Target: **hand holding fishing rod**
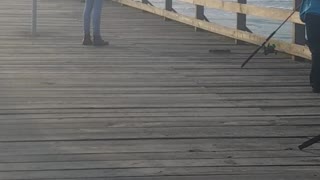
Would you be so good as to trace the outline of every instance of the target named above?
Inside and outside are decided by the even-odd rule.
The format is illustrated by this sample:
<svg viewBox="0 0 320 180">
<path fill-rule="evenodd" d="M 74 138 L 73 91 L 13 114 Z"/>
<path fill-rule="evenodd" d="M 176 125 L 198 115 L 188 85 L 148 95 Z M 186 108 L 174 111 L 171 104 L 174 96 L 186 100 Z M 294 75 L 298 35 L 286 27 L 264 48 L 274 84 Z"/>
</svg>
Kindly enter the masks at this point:
<svg viewBox="0 0 320 180">
<path fill-rule="evenodd" d="M 262 49 L 277 32 L 286 22 L 290 19 L 301 6 L 301 3 L 300 5 L 295 8 L 295 9 L 285 21 L 273 32 L 269 35 L 267 39 L 263 42 L 261 46 L 260 46 L 246 59 L 241 66 L 242 69 L 254 56 L 258 53 L 260 49 Z"/>
</svg>

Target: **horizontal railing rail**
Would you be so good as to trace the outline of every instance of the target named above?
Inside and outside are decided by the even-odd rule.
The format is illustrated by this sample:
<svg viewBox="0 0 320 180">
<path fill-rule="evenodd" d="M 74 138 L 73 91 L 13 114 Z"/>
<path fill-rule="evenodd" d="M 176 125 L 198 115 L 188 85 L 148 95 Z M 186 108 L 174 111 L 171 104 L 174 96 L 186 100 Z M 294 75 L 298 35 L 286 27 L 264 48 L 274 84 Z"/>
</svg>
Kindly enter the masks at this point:
<svg viewBox="0 0 320 180">
<path fill-rule="evenodd" d="M 215 33 L 223 35 L 237 40 L 237 43 L 245 42 L 253 44 L 260 45 L 265 41 L 266 37 L 264 36 L 252 33 L 246 26 L 246 16 L 249 15 L 256 16 L 261 18 L 284 21 L 293 11 L 289 10 L 277 8 L 270 8 L 247 4 L 247 0 L 238 0 L 238 2 L 226 2 L 222 0 L 178 0 L 187 3 L 192 4 L 196 6 L 196 13 L 195 17 L 188 16 L 177 13 L 172 7 L 173 1 L 171 0 L 164 0 L 165 7 L 163 8 L 155 7 L 146 0 L 142 0 L 142 2 L 138 2 L 133 0 L 113 0 L 122 4 L 136 8 L 173 20 Z M 288 21 L 293 23 L 292 43 L 274 38 L 270 40 L 270 44 L 275 44 L 277 50 L 283 52 L 293 55 L 294 59 L 311 59 L 311 54 L 305 43 L 305 30 L 303 22 L 301 22 L 298 11 Z M 230 12 L 237 13 L 237 28 L 232 28 L 228 27 L 212 22 L 208 22 L 205 16 L 205 12 L 204 8 L 212 8 Z M 294 8 L 298 6 L 301 0 L 293 0 Z"/>
<path fill-rule="evenodd" d="M 193 4 L 203 6 L 209 8 L 211 8 L 223 10 L 229 12 L 238 13 L 255 16 L 269 19 L 278 20 L 284 20 L 293 12 L 290 10 L 277 8 L 265 7 L 261 7 L 259 6 L 240 3 L 234 2 L 226 2 L 222 0 L 177 0 L 179 1 Z M 288 20 L 291 22 L 299 24 L 305 24 L 300 20 L 299 16 L 299 13 L 297 12 Z"/>
</svg>

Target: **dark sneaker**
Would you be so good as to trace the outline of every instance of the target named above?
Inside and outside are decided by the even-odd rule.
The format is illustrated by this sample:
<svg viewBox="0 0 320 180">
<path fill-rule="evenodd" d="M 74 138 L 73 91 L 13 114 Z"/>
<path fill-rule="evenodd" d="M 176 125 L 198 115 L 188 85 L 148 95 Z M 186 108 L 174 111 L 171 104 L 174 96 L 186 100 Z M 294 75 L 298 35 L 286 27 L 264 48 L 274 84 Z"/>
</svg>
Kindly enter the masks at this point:
<svg viewBox="0 0 320 180">
<path fill-rule="evenodd" d="M 93 45 L 93 43 L 91 39 L 90 35 L 85 35 L 83 40 L 82 44 L 87 46 L 88 45 Z"/>
<path fill-rule="evenodd" d="M 108 41 L 104 41 L 101 37 L 95 37 L 93 41 L 93 45 L 96 46 L 105 46 L 109 45 L 109 42 Z"/>
</svg>

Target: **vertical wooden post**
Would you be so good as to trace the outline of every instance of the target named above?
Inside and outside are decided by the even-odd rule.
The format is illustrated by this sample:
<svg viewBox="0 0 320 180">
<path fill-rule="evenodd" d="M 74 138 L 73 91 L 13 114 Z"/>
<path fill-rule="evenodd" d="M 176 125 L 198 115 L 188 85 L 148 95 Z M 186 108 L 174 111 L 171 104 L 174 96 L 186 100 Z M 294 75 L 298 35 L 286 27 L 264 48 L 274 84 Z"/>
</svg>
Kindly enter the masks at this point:
<svg viewBox="0 0 320 180">
<path fill-rule="evenodd" d="M 172 5 L 172 0 L 166 0 L 165 3 L 165 9 L 169 11 L 172 11 L 173 8 L 172 7 L 173 3 Z"/>
<path fill-rule="evenodd" d="M 205 20 L 204 10 L 204 6 L 196 5 L 196 19 L 203 20 Z M 198 31 L 199 30 L 196 26 L 195 29 L 195 31 Z"/>
<path fill-rule="evenodd" d="M 305 36 L 305 26 L 300 24 L 295 24 L 294 22 L 293 27 L 293 43 L 301 45 L 305 45 L 306 41 Z M 294 9 L 296 9 L 302 2 L 302 0 L 293 0 Z M 296 56 L 292 56 L 293 60 L 304 60 L 304 58 Z"/>
<path fill-rule="evenodd" d="M 246 14 L 238 13 L 237 14 L 237 29 L 240 30 L 247 31 L 248 29 L 246 25 L 247 24 L 246 21 L 247 21 Z M 247 0 L 238 0 L 238 3 L 243 4 L 247 4 Z M 235 43 L 238 44 L 244 44 L 244 42 L 239 40 L 235 40 Z"/>
<path fill-rule="evenodd" d="M 204 11 L 204 6 L 196 5 L 196 18 L 202 20 L 206 19 L 205 18 Z"/>
<path fill-rule="evenodd" d="M 37 28 L 37 0 L 33 0 L 33 4 L 32 17 L 32 36 L 36 36 Z"/>
<path fill-rule="evenodd" d="M 165 10 L 170 11 L 174 10 L 173 9 L 173 4 L 172 0 L 165 0 Z M 171 20 L 165 17 L 164 18 L 165 21 Z"/>
</svg>

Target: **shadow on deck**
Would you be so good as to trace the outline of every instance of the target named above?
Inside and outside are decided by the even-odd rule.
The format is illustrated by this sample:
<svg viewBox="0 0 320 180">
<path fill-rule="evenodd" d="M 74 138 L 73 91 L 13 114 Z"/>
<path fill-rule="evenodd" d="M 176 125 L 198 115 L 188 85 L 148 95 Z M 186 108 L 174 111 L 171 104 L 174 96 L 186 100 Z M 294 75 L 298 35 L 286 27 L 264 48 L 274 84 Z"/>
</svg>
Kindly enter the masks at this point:
<svg viewBox="0 0 320 180">
<path fill-rule="evenodd" d="M 31 0 L 0 0 L 0 74 L 0 133 L 0 179 L 42 179 L 61 179 L 156 180 L 192 180 L 233 179 L 242 180 L 319 179 L 320 146 L 316 144 L 303 153 L 296 147 L 308 137 L 319 134 L 320 96 L 311 92 L 308 82 L 309 63 L 292 62 L 287 55 L 267 56 L 259 55 L 249 63 L 245 69 L 240 69 L 241 62 L 255 49 L 251 46 L 235 45 L 233 40 L 206 32 L 194 32 L 193 28 L 173 21 L 164 21 L 159 17 L 110 2 L 106 3 L 103 18 L 103 35 L 111 42 L 111 46 L 102 48 L 86 47 L 81 46 L 82 31 L 81 16 L 83 4 L 76 0 L 39 0 L 39 37 L 30 38 Z M 209 53 L 209 50 L 225 50 L 231 50 L 231 53 Z"/>
</svg>

